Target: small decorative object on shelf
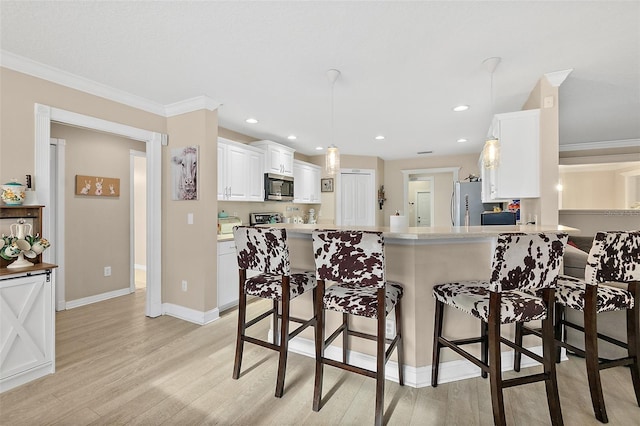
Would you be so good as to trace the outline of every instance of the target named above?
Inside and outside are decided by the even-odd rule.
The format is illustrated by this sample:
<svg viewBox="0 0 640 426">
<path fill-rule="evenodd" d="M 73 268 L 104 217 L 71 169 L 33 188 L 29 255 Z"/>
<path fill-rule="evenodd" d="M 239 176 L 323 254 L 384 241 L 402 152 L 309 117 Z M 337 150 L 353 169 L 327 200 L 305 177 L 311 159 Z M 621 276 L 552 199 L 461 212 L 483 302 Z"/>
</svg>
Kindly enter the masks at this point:
<svg viewBox="0 0 640 426">
<path fill-rule="evenodd" d="M 14 206 L 18 206 L 22 204 L 26 196 L 25 191 L 25 186 L 20 183 L 15 179 L 12 179 L 11 182 L 6 182 L 8 183 L 2 185 L 2 191 L 0 197 L 6 205 Z"/>
<path fill-rule="evenodd" d="M 33 266 L 33 264 L 24 257 L 33 259 L 42 253 L 46 248 L 50 247 L 49 241 L 43 238 L 37 233 L 34 237 L 30 234 L 32 226 L 23 219 L 19 219 L 18 221 L 10 226 L 11 232 L 10 236 L 3 235 L 0 239 L 0 257 L 8 261 L 15 260 L 6 268 L 20 268 Z"/>
</svg>

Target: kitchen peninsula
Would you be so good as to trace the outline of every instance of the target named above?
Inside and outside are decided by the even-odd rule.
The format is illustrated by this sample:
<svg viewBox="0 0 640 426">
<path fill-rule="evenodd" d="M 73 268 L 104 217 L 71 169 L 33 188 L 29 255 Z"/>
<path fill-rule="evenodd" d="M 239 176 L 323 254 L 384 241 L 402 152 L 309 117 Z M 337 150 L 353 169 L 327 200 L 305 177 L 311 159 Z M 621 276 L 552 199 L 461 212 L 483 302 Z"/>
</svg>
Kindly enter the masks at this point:
<svg viewBox="0 0 640 426">
<path fill-rule="evenodd" d="M 435 284 L 462 280 L 489 279 L 493 250 L 497 235 L 504 232 L 545 233 L 565 232 L 571 235 L 579 233 L 577 229 L 561 226 L 528 225 L 512 226 L 427 227 L 396 229 L 385 227 L 343 227 L 326 225 L 277 224 L 272 226 L 287 229 L 292 267 L 309 270 L 314 269 L 311 234 L 314 229 L 328 229 L 361 230 L 383 232 L 385 240 L 385 259 L 387 280 L 400 282 L 404 287 L 403 310 L 403 328 L 405 375 L 405 384 L 416 387 L 429 386 L 435 304 L 432 295 L 432 289 Z M 452 381 L 480 375 L 479 369 L 450 351 L 442 351 L 441 381 Z M 444 334 L 454 339 L 479 335 L 479 323 L 469 315 L 447 309 L 444 314 L 457 317 L 445 322 Z M 375 347 L 368 342 L 354 341 L 352 343 L 352 361 L 365 363 L 372 362 Z M 313 331 L 307 330 L 291 342 L 290 349 L 313 357 Z M 311 294 L 304 294 L 292 304 L 292 316 L 303 317 L 313 314 Z M 370 332 L 374 331 L 375 321 L 355 317 L 352 322 L 354 329 Z M 328 329 L 333 329 L 340 320 L 339 314 L 328 311 L 327 316 Z M 386 367 L 387 378 L 397 381 L 397 369 L 391 363 Z M 513 338 L 513 325 L 505 325 L 502 332 L 505 337 Z M 508 366 L 512 351 L 503 352 L 504 365 Z M 540 344 L 539 339 L 532 339 L 528 345 L 534 347 Z M 332 357 L 332 351 L 328 350 L 328 356 Z M 339 345 L 340 338 L 333 343 Z"/>
</svg>

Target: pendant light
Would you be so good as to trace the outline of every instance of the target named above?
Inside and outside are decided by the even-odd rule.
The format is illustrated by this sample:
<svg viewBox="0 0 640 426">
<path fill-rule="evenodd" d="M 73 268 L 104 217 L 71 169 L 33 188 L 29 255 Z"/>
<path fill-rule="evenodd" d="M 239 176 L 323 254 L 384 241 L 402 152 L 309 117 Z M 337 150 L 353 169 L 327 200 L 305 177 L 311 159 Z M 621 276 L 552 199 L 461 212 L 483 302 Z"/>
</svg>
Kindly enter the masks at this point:
<svg viewBox="0 0 640 426">
<path fill-rule="evenodd" d="M 488 169 L 493 169 L 499 166 L 500 160 L 500 143 L 498 138 L 494 135 L 490 135 L 485 142 L 483 149 L 483 166 Z M 492 117 L 494 113 L 494 101 L 493 78 L 494 72 L 498 65 L 501 61 L 501 57 L 492 57 L 482 61 L 491 76 L 490 81 L 490 89 L 491 109 Z"/>
<path fill-rule="evenodd" d="M 339 151 L 334 142 L 334 90 L 335 82 L 341 74 L 339 70 L 333 69 L 327 70 L 327 76 L 331 86 L 331 144 L 327 150 L 325 159 L 326 161 L 325 170 L 328 175 L 334 175 L 340 170 L 340 156 Z"/>
</svg>

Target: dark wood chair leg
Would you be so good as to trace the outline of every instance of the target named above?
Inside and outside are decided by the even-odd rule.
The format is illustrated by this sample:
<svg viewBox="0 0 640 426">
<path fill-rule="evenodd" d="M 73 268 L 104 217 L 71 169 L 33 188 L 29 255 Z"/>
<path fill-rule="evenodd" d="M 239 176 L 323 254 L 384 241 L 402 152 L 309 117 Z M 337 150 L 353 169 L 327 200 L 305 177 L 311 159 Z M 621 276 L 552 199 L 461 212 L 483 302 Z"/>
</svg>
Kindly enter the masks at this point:
<svg viewBox="0 0 640 426">
<path fill-rule="evenodd" d="M 244 291 L 244 284 L 246 276 L 246 271 L 240 269 L 239 274 L 239 296 L 238 319 L 236 345 L 234 367 L 232 375 L 233 379 L 238 379 L 240 375 L 241 366 L 243 351 L 246 317 L 246 294 Z"/>
<path fill-rule="evenodd" d="M 273 343 L 277 345 L 281 343 L 278 341 L 279 337 L 278 317 L 279 309 L 278 304 L 278 300 L 274 298 L 273 303 L 273 331 L 272 335 Z"/>
<path fill-rule="evenodd" d="M 442 335 L 443 321 L 444 303 L 436 299 L 435 310 L 434 329 L 434 333 L 432 361 L 432 368 L 431 387 L 437 387 L 438 381 L 439 361 L 441 345 L 440 346 L 439 339 Z"/>
<path fill-rule="evenodd" d="M 491 292 L 488 323 L 489 364 L 489 374 L 494 423 L 497 426 L 505 426 L 506 422 L 501 371 L 500 329 L 500 293 L 495 292 Z"/>
<path fill-rule="evenodd" d="M 632 293 L 634 300 L 634 308 L 627 310 L 627 330 L 628 356 L 634 358 L 634 362 L 630 366 L 631 375 L 637 403 L 640 407 L 640 369 L 639 365 L 640 351 L 640 282 L 629 283 L 628 289 Z"/>
<path fill-rule="evenodd" d="M 404 378 L 403 371 L 404 359 L 404 355 L 402 339 L 402 321 L 401 298 L 395 306 L 396 336 L 398 336 L 397 347 L 396 345 L 397 355 L 398 369 L 399 385 L 402 386 L 404 385 Z"/>
<path fill-rule="evenodd" d="M 515 326 L 515 330 L 514 343 L 518 346 L 522 346 L 523 338 L 523 328 L 524 324 L 518 322 Z M 521 361 L 522 353 L 514 349 L 514 371 L 520 372 L 521 366 Z"/>
<path fill-rule="evenodd" d="M 385 376 L 385 369 L 386 359 L 385 355 L 386 339 L 386 325 L 385 302 L 385 287 L 377 289 L 377 348 L 376 361 L 377 365 L 376 370 L 376 393 L 375 420 L 374 424 L 377 426 L 382 426 L 383 422 L 384 398 Z"/>
<path fill-rule="evenodd" d="M 585 295 L 584 322 L 585 354 L 585 359 L 588 379 L 594 413 L 596 418 L 603 423 L 607 423 L 608 421 L 600 377 L 598 353 L 597 322 L 596 304 L 597 290 L 597 286 L 593 285 L 587 285 Z"/>
<path fill-rule="evenodd" d="M 481 321 L 481 339 L 482 337 L 481 346 L 481 361 L 486 364 L 488 363 L 488 326 L 485 321 Z M 486 371 L 482 370 L 481 375 L 482 378 L 487 378 L 488 374 Z"/>
<path fill-rule="evenodd" d="M 280 332 L 280 343 L 279 358 L 277 378 L 275 397 L 282 397 L 284 386 L 286 368 L 288 351 L 289 333 L 290 300 L 290 290 L 289 277 L 283 277 L 281 307 L 282 305 Z"/>
<path fill-rule="evenodd" d="M 316 289 L 315 290 L 315 312 L 316 316 L 315 339 L 315 359 L 314 395 L 312 407 L 313 411 L 319 411 L 321 406 L 323 370 L 324 344 L 324 314 L 323 297 L 325 284 L 323 280 L 318 280 Z"/>
<path fill-rule="evenodd" d="M 554 340 L 559 343 L 563 341 L 564 338 L 563 333 L 564 332 L 562 322 L 564 320 L 565 312 L 565 307 L 559 303 L 555 303 L 554 310 Z M 558 343 L 555 347 L 555 362 L 560 364 L 561 360 L 561 347 Z"/>
<path fill-rule="evenodd" d="M 547 395 L 547 399 L 552 425 L 556 426 L 563 425 L 563 421 L 557 382 L 555 340 L 554 332 L 555 328 L 552 313 L 554 306 L 548 302 L 554 300 L 554 289 L 545 289 L 543 296 L 547 305 L 548 317 L 542 321 L 543 364 L 544 371 L 547 376 L 545 383 Z"/>
<path fill-rule="evenodd" d="M 342 348 L 343 362 L 347 364 L 347 357 L 349 346 L 349 316 L 347 313 L 343 313 L 343 329 L 342 333 L 343 337 L 343 343 Z"/>
</svg>

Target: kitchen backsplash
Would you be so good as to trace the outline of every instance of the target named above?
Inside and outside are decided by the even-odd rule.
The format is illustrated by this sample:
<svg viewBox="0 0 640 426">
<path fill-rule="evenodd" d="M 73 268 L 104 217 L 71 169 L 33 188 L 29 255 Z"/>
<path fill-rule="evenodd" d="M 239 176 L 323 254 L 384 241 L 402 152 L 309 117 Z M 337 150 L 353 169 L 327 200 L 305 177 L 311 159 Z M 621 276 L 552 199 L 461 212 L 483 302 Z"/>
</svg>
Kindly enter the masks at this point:
<svg viewBox="0 0 640 426">
<path fill-rule="evenodd" d="M 321 204 L 297 204 L 285 202 L 246 202 L 218 201 L 218 212 L 223 210 L 230 216 L 239 216 L 243 224 L 249 224 L 249 214 L 259 212 L 276 212 L 280 213 L 285 217 L 301 216 L 307 219 L 308 213 L 311 208 L 315 209 L 316 218 L 320 221 L 322 219 Z M 299 210 L 293 210 L 297 208 Z M 216 212 L 212 214 L 218 214 Z"/>
</svg>

